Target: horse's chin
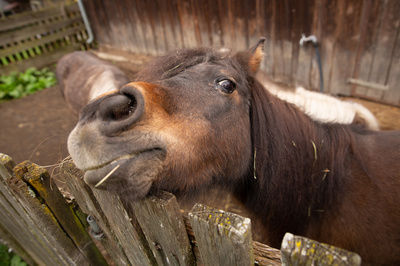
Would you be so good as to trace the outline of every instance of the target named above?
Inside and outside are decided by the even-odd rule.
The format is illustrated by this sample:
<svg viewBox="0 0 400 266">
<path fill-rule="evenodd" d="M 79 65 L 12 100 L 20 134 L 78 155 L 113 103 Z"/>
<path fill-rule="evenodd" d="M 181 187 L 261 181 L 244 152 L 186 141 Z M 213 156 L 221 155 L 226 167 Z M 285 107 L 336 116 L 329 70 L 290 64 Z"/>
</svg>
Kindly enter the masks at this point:
<svg viewBox="0 0 400 266">
<path fill-rule="evenodd" d="M 165 152 L 159 149 L 154 149 L 132 156 L 123 156 L 107 164 L 85 170 L 84 180 L 87 184 L 97 189 L 101 189 L 116 193 L 122 197 L 131 199 L 132 200 L 141 199 L 147 195 L 153 183 L 159 176 L 163 169 L 163 164 L 165 157 Z"/>
</svg>

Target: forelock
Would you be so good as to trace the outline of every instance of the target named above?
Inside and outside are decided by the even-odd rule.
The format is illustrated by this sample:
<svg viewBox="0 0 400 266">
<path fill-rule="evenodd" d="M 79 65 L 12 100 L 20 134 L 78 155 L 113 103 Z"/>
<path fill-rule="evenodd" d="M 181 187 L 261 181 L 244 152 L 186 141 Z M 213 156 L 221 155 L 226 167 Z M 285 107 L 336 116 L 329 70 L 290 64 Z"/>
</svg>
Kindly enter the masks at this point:
<svg viewBox="0 0 400 266">
<path fill-rule="evenodd" d="M 198 48 L 196 49 L 190 49 L 178 50 L 163 56 L 158 57 L 148 64 L 143 70 L 139 72 L 136 79 L 139 80 L 146 80 L 150 79 L 155 80 L 167 79 L 176 75 L 180 73 L 189 68 L 202 63 L 211 62 L 216 62 L 223 59 L 229 57 L 229 53 L 217 51 L 209 48 Z"/>
</svg>

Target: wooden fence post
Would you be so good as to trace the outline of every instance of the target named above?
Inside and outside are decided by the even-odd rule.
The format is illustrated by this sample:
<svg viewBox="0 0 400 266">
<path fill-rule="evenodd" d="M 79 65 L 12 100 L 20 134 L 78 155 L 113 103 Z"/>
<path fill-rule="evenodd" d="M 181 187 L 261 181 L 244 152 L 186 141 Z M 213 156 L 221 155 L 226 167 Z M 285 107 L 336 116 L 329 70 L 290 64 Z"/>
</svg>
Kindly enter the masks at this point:
<svg viewBox="0 0 400 266">
<path fill-rule="evenodd" d="M 2 214 L 0 218 L 0 223 L 3 231 L 7 231 L 19 244 L 19 248 L 23 248 L 30 257 L 34 262 L 40 265 L 80 265 L 84 264 L 86 260 L 61 228 L 53 215 L 46 205 L 42 203 L 35 193 L 25 182 L 9 172 L 9 165 L 3 163 L 6 155 L 1 154 L 2 159 L 0 165 L 0 209 Z"/>
<path fill-rule="evenodd" d="M 352 265 L 357 266 L 361 265 L 361 258 L 358 254 L 326 244 L 320 243 L 316 241 L 288 233 L 286 233 L 282 242 L 281 248 L 282 260 L 282 265 L 290 266 L 291 265 Z"/>
<path fill-rule="evenodd" d="M 257 241 L 253 241 L 253 252 L 255 259 L 255 265 L 265 266 L 263 265 L 274 266 L 274 265 L 278 266 L 282 265 L 281 260 L 281 254 L 279 250 L 258 242 Z"/>
<path fill-rule="evenodd" d="M 2 204 L 0 204 L 0 208 L 2 215 L 7 215 L 3 209 L 8 207 L 9 202 L 14 200 L 6 189 L 4 185 L 4 180 L 5 180 L 12 176 L 12 170 L 15 164 L 11 157 L 0 153 L 0 201 Z M 29 264 L 32 265 L 34 264 L 34 260 L 32 258 L 25 250 L 14 236 L 8 232 L 9 230 L 3 227 L 4 222 L 0 222 L 0 235 L 3 240 L 10 247 L 21 257 Z M 6 197 L 3 196 L 8 194 L 8 201 L 6 201 Z M 7 204 L 6 207 L 4 204 Z"/>
<path fill-rule="evenodd" d="M 142 241 L 146 242 L 151 256 L 153 264 L 164 264 L 168 263 L 173 264 L 190 265 L 197 262 L 200 266 L 202 264 L 198 250 L 192 250 L 187 235 L 193 240 L 192 244 L 196 244 L 193 231 L 187 217 L 182 217 L 178 205 L 174 196 L 167 192 L 161 192 L 160 194 L 149 197 L 139 202 L 125 203 L 127 208 L 123 209 L 122 213 L 126 212 L 132 221 L 130 221 L 135 229 L 142 233 L 137 235 L 143 237 Z M 82 211 L 95 217 L 97 223 L 104 232 L 105 237 L 98 241 L 104 248 L 112 259 L 110 260 L 118 265 L 125 265 L 130 264 L 125 252 L 125 248 L 129 247 L 129 242 L 118 236 L 113 227 L 118 225 L 118 223 L 110 224 L 108 220 L 109 215 L 116 214 L 121 211 L 121 205 L 114 205 L 110 204 L 104 205 L 98 203 L 94 193 L 101 194 L 107 192 L 101 191 L 94 192 L 83 180 L 83 172 L 76 168 L 73 163 L 68 162 L 63 164 L 61 171 L 64 175 L 71 192 L 74 196 Z M 259 265 L 280 265 L 280 251 L 254 241 L 252 244 L 255 257 L 255 262 Z M 103 212 L 105 207 L 109 208 L 107 214 Z M 194 256 L 198 259 L 196 262 L 192 260 Z"/>
<path fill-rule="evenodd" d="M 82 180 L 83 173 L 70 162 L 65 162 L 62 167 L 62 171 L 72 192 L 83 211 L 93 216 L 104 232 L 105 237 L 95 243 L 102 246 L 111 258 L 108 262 L 112 265 L 193 265 L 197 264 L 204 265 L 279 265 L 281 260 L 283 265 L 360 265 L 362 260 L 359 255 L 345 250 L 288 233 L 285 235 L 280 252 L 263 244 L 252 241 L 250 219 L 231 213 L 196 204 L 189 213 L 189 218 L 183 219 L 175 196 L 167 192 L 163 192 L 140 201 L 122 203 L 117 196 L 109 192 L 90 188 Z M 16 166 L 10 157 L 0 153 L 0 226 L 0 236 L 22 257 L 30 264 L 57 265 L 80 265 L 84 264 L 107 265 L 105 261 L 84 228 L 81 220 L 71 206 L 67 204 L 56 186 L 51 186 L 49 173 L 37 165 L 26 161 Z M 197 249 L 193 250 L 188 237 L 188 233 Z"/>
<path fill-rule="evenodd" d="M 49 173 L 43 168 L 35 164 L 28 161 L 26 161 L 18 165 L 16 174 L 17 174 L 19 178 L 28 182 L 49 208 L 59 223 L 77 247 L 91 264 L 100 265 L 107 265 L 105 260 L 97 248 L 86 230 L 70 205 L 69 206 L 55 184 L 52 187 Z"/>
<path fill-rule="evenodd" d="M 196 240 L 200 255 L 201 263 L 205 265 L 254 265 L 254 257 L 252 251 L 251 222 L 249 218 L 245 218 L 238 215 L 209 207 L 200 204 L 196 204 L 189 213 L 189 218 Z"/>
<path fill-rule="evenodd" d="M 195 265 L 195 260 L 186 230 L 184 221 L 180 212 L 178 204 L 174 195 L 167 192 L 161 192 L 155 196 L 151 196 L 141 201 L 130 203 L 138 222 L 142 229 L 151 249 L 156 260 L 159 265 Z"/>
<path fill-rule="evenodd" d="M 85 213 L 93 216 L 104 233 L 105 239 L 100 241 L 109 252 L 109 254 L 117 265 L 155 265 L 155 260 L 145 238 L 137 224 L 135 217 L 130 217 L 118 196 L 105 190 L 92 189 L 82 181 L 83 173 L 79 170 L 71 163 L 67 162 L 62 165 L 62 172 L 68 176 L 67 183 L 78 204 Z"/>
</svg>

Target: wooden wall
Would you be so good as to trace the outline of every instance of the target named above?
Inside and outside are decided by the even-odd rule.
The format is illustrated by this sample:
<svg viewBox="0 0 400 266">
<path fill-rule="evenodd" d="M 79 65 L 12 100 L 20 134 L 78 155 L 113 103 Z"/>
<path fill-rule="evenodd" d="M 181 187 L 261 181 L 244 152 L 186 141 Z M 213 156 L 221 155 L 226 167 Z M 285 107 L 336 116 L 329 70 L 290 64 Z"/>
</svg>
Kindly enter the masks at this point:
<svg viewBox="0 0 400 266">
<path fill-rule="evenodd" d="M 299 41 L 303 33 L 307 35 L 314 34 L 320 43 L 320 49 L 326 93 L 361 96 L 388 103 L 400 105 L 400 45 L 399 37 L 400 15 L 400 0 L 296 0 L 257 0 L 245 1 L 223 0 L 154 0 L 150 1 L 132 0 L 84 0 L 95 37 L 99 44 L 134 52 L 158 55 L 174 49 L 200 46 L 229 47 L 235 50 L 245 49 L 256 42 L 261 35 L 267 37 L 266 53 L 263 68 L 272 80 L 292 85 L 300 85 L 317 90 L 319 86 L 319 74 L 314 48 L 311 44 L 300 46 Z"/>
</svg>

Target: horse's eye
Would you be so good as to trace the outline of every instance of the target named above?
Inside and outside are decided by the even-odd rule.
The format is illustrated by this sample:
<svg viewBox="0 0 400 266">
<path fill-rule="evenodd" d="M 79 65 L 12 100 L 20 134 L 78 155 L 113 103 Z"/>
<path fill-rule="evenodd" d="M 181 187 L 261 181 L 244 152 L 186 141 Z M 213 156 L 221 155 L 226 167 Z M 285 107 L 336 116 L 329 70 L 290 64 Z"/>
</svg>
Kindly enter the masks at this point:
<svg viewBox="0 0 400 266">
<path fill-rule="evenodd" d="M 232 81 L 228 79 L 223 79 L 216 82 L 216 87 L 223 92 L 228 94 L 232 93 L 235 89 L 236 88 L 236 84 Z"/>
</svg>

